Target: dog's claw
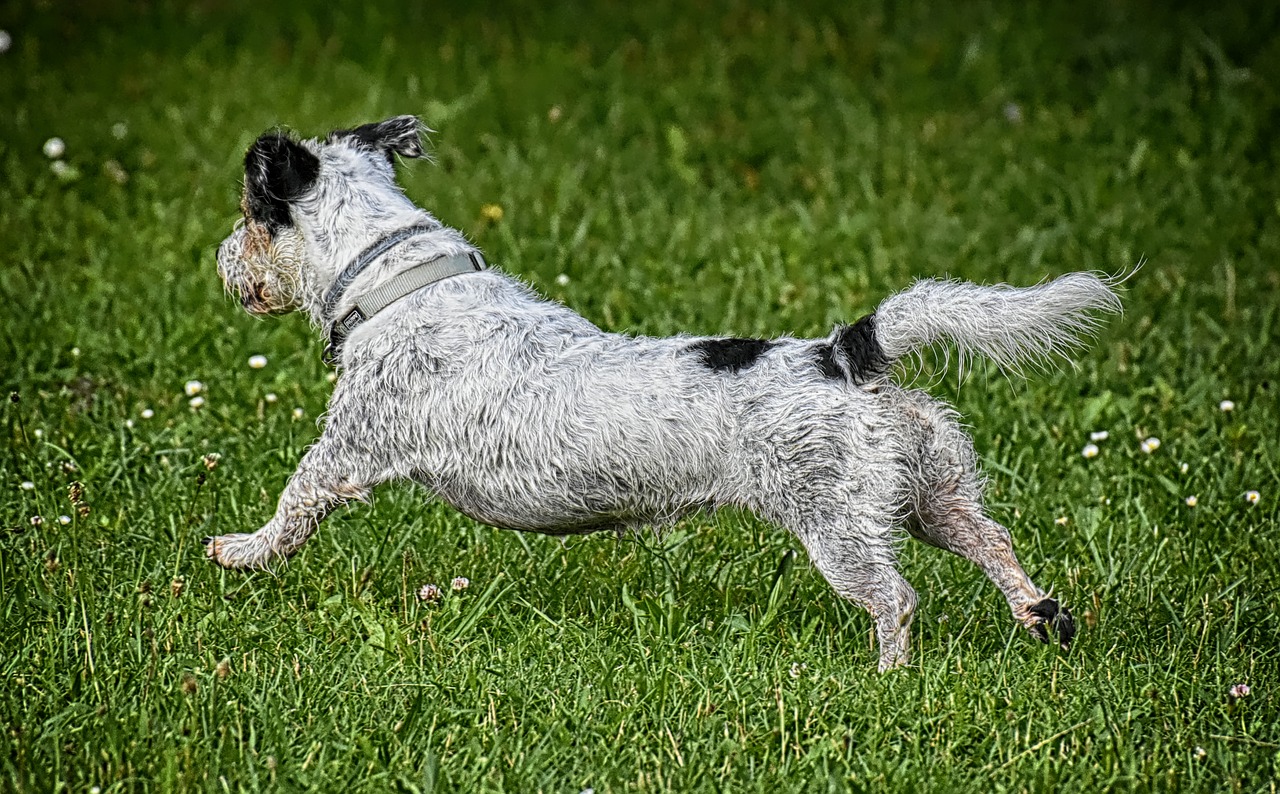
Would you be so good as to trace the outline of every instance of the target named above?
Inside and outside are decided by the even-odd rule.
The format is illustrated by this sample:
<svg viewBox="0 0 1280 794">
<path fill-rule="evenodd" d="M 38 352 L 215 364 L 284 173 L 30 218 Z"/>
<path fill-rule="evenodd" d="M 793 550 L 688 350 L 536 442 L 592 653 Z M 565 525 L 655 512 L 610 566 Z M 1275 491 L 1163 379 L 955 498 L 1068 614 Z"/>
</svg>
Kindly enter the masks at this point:
<svg viewBox="0 0 1280 794">
<path fill-rule="evenodd" d="M 217 538 L 211 536 L 202 538 L 201 542 L 204 546 L 206 558 L 220 567 L 227 567 L 223 563 L 219 556 L 219 544 Z"/>
<path fill-rule="evenodd" d="M 1053 599 L 1045 598 L 1030 607 L 1029 612 L 1035 621 L 1027 629 L 1039 640 L 1046 643 L 1050 642 L 1049 628 L 1053 629 L 1059 646 L 1064 651 L 1068 650 L 1076 631 L 1074 620 L 1070 612 Z"/>
</svg>

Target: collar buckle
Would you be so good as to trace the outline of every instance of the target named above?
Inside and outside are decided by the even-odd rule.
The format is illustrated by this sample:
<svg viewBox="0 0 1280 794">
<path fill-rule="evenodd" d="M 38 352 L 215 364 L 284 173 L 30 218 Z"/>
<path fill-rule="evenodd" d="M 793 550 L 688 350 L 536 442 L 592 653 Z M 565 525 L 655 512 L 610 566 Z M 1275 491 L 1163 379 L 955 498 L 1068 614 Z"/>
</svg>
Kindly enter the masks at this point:
<svg viewBox="0 0 1280 794">
<path fill-rule="evenodd" d="M 343 336 L 348 335 L 357 326 L 368 318 L 364 314 L 358 306 L 353 308 L 335 324 L 335 328 L 341 329 Z"/>
</svg>

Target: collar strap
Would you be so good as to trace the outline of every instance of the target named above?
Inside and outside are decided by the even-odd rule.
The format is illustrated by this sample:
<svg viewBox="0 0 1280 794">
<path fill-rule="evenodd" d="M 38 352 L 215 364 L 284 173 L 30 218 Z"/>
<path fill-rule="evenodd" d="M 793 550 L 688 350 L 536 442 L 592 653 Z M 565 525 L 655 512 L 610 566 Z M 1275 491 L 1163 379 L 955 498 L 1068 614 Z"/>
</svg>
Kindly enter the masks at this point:
<svg viewBox="0 0 1280 794">
<path fill-rule="evenodd" d="M 335 365 L 340 355 L 343 341 L 355 328 L 394 302 L 425 286 L 455 275 L 486 269 L 485 259 L 477 252 L 441 256 L 404 271 L 359 296 L 355 301 L 354 307 L 334 322 L 331 328 L 329 342 L 325 350 L 324 359 L 327 364 Z"/>
<path fill-rule="evenodd" d="M 344 292 L 363 271 L 378 258 L 395 246 L 417 235 L 437 230 L 435 226 L 417 225 L 400 229 L 376 241 L 365 249 L 345 268 L 325 294 L 323 308 L 323 316 L 327 318 L 332 317 Z"/>
</svg>

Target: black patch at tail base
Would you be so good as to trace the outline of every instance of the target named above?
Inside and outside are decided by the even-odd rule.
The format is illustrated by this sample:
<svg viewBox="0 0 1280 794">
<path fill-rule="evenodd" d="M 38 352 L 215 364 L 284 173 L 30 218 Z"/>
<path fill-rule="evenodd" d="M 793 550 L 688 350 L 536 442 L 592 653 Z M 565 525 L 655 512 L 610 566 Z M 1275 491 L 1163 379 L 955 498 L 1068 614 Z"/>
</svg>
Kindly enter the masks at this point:
<svg viewBox="0 0 1280 794">
<path fill-rule="evenodd" d="M 846 378 L 845 372 L 837 361 L 835 349 L 829 341 L 819 345 L 816 351 L 816 363 L 823 376 L 829 379 L 842 380 Z"/>
<path fill-rule="evenodd" d="M 320 160 L 301 144 L 280 132 L 265 133 L 250 147 L 245 157 L 246 189 L 246 208 L 250 219 L 262 224 L 272 231 L 291 225 L 290 204 L 305 195 L 312 187 L 319 176 Z"/>
<path fill-rule="evenodd" d="M 851 325 L 840 326 L 834 333 L 831 341 L 818 345 L 816 351 L 815 362 L 820 372 L 829 379 L 846 380 L 856 384 L 861 384 L 886 372 L 891 364 L 875 336 L 875 314 L 868 314 Z"/>
<path fill-rule="evenodd" d="M 714 371 L 726 371 L 737 373 L 751 366 L 768 350 L 773 347 L 775 343 L 766 340 L 747 338 L 721 338 L 701 340 L 690 345 L 690 350 L 700 353 L 703 365 Z"/>
</svg>

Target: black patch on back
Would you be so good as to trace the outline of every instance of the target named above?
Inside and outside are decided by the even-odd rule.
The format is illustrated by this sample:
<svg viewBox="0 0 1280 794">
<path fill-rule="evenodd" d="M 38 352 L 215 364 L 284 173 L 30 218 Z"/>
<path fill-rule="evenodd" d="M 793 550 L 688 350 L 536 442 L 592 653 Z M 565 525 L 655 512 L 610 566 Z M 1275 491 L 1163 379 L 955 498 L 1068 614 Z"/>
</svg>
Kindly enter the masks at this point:
<svg viewBox="0 0 1280 794">
<path fill-rule="evenodd" d="M 827 378 L 847 380 L 856 384 L 861 384 L 886 372 L 891 363 L 875 337 L 875 314 L 868 314 L 851 325 L 840 326 L 834 333 L 831 341 L 817 346 L 815 353 L 815 362 L 820 372 Z"/>
<path fill-rule="evenodd" d="M 751 366 L 768 350 L 773 347 L 775 343 L 766 340 L 747 338 L 721 338 L 701 340 L 690 345 L 690 350 L 698 352 L 704 365 L 714 371 L 726 371 L 737 373 Z"/>
<path fill-rule="evenodd" d="M 247 211 L 250 219 L 264 225 L 272 232 L 291 224 L 289 205 L 303 196 L 311 189 L 318 177 L 320 168 L 319 159 L 302 145 L 280 132 L 265 133 L 250 147 L 245 157 Z"/>
</svg>

